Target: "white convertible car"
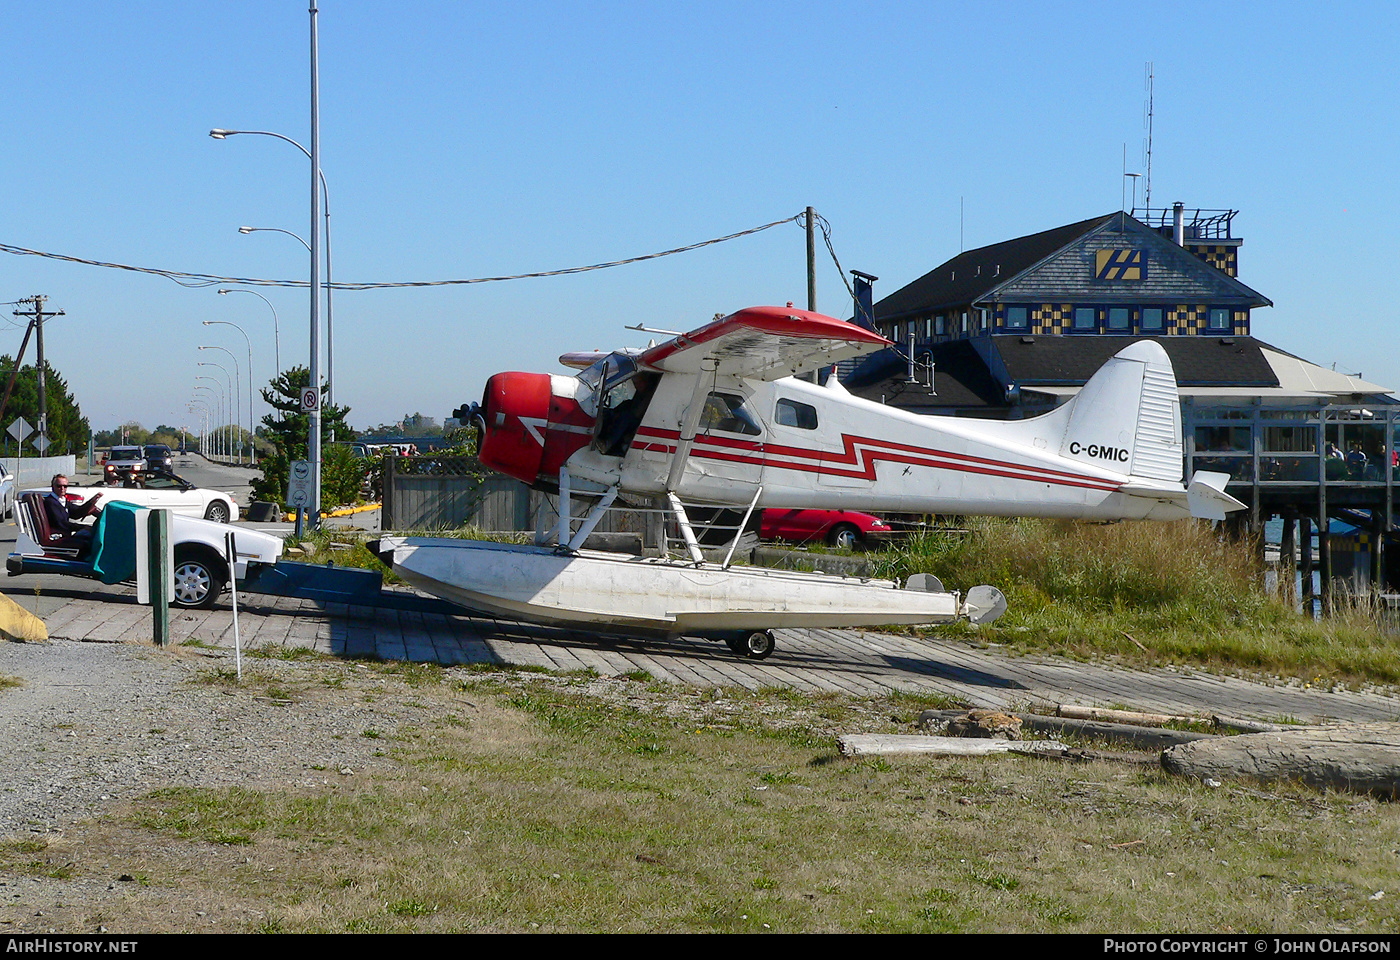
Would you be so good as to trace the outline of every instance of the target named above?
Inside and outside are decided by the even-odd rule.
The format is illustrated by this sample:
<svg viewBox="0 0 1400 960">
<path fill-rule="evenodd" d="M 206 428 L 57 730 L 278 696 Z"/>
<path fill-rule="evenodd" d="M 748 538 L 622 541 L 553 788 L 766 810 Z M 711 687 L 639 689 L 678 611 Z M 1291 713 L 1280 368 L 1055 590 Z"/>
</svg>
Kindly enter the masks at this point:
<svg viewBox="0 0 1400 960">
<path fill-rule="evenodd" d="M 70 502 L 83 502 L 98 493 L 103 494 L 99 504 L 123 502 L 143 507 L 169 509 L 175 514 L 225 523 L 238 519 L 238 507 L 227 493 L 198 487 L 169 472 L 141 473 L 119 485 L 69 486 L 67 496 Z M 28 492 L 47 493 L 43 488 Z"/>
</svg>

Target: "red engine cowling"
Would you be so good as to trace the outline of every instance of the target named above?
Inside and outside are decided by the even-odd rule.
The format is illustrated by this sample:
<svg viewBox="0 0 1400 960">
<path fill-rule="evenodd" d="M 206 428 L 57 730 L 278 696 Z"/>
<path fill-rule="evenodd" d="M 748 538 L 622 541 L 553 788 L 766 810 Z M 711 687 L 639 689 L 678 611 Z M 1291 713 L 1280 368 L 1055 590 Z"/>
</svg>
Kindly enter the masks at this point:
<svg viewBox="0 0 1400 960">
<path fill-rule="evenodd" d="M 534 486 L 552 488 L 558 483 L 558 471 L 570 455 L 591 441 L 593 419 L 580 408 L 567 386 L 575 384 L 574 378 L 552 377 L 548 374 L 509 372 L 494 375 L 488 380 L 483 398 L 482 417 L 485 428 L 478 457 L 483 465 Z"/>
</svg>

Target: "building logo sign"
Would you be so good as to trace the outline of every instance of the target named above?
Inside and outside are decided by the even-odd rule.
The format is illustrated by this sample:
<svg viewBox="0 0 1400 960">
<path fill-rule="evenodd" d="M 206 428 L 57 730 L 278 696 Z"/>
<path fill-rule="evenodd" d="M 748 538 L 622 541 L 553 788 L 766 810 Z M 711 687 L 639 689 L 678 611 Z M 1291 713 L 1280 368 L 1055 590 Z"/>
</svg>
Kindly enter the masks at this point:
<svg viewBox="0 0 1400 960">
<path fill-rule="evenodd" d="M 1140 281 L 1146 279 L 1146 265 L 1145 250 L 1112 249 L 1096 251 L 1095 278 L 1099 280 L 1123 280 Z"/>
</svg>

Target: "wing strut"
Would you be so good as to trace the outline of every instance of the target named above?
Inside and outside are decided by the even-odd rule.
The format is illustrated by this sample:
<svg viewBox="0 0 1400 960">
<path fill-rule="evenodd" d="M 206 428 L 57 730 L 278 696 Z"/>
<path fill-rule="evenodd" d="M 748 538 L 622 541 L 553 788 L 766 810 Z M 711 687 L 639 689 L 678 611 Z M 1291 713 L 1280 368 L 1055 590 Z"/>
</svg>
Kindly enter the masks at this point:
<svg viewBox="0 0 1400 960">
<path fill-rule="evenodd" d="M 702 363 L 702 370 L 696 374 L 696 382 L 685 418 L 681 425 L 676 447 L 666 485 L 668 494 L 679 488 L 687 461 L 695 440 L 699 422 L 704 410 L 704 400 L 707 395 L 707 384 L 706 373 L 713 374 L 717 368 L 717 362 L 712 358 L 706 358 Z"/>
<path fill-rule="evenodd" d="M 692 526 L 683 505 L 677 495 L 672 491 L 668 491 L 666 495 L 674 514 L 692 560 L 698 566 L 705 562 Z"/>
</svg>

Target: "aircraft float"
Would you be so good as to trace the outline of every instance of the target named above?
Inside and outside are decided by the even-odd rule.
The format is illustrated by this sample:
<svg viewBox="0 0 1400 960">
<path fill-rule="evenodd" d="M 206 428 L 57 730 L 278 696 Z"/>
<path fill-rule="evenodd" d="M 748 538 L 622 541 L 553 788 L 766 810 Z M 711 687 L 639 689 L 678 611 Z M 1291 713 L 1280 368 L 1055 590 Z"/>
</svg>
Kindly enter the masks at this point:
<svg viewBox="0 0 1400 960">
<path fill-rule="evenodd" d="M 737 654 L 762 659 L 774 649 L 774 628 L 870 626 L 995 619 L 1006 607 L 995 587 L 973 587 L 964 598 L 923 574 L 904 583 L 732 565 L 735 538 L 722 562 L 705 560 L 690 516 L 697 506 L 728 508 L 745 515 L 764 508 L 821 508 L 903 513 L 1171 520 L 1192 517 L 1219 519 L 1244 506 L 1224 492 L 1228 474 L 1199 472 L 1184 486 L 1180 406 L 1174 373 L 1163 347 L 1151 340 L 1133 341 L 1109 360 L 1071 401 L 1040 417 L 1011 421 L 920 415 L 854 397 L 832 376 L 821 386 L 798 376 L 893 344 L 867 328 L 790 306 L 747 308 L 645 349 L 563 356 L 561 362 L 582 370 L 575 376 L 506 371 L 488 379 L 482 402 L 463 409 L 479 425 L 481 463 L 559 497 L 559 523 L 549 543 L 526 546 L 438 538 L 382 537 L 375 548 L 399 575 L 427 592 L 465 607 L 515 619 L 644 635 L 697 636 L 726 641 Z M 685 543 L 684 557 L 637 557 L 582 549 L 603 514 L 617 501 L 667 510 Z M 579 480 L 601 491 L 585 515 L 573 516 Z"/>
</svg>

